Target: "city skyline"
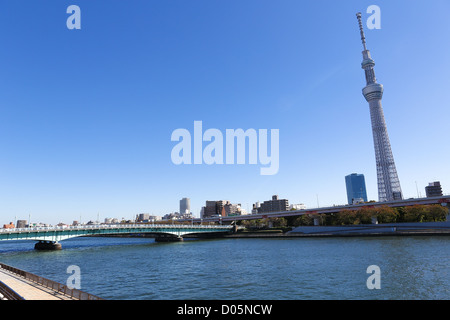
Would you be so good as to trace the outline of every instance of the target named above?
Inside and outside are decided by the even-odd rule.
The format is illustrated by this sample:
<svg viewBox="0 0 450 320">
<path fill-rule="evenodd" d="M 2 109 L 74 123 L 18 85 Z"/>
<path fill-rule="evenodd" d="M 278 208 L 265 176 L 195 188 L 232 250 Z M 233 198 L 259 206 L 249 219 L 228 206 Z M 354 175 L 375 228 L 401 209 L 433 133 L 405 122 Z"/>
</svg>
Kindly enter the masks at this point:
<svg viewBox="0 0 450 320">
<path fill-rule="evenodd" d="M 346 203 L 346 192 L 343 177 L 351 171 L 365 174 L 368 200 L 377 200 L 377 178 L 367 103 L 361 93 L 361 43 L 354 16 L 360 10 L 365 23 L 370 2 L 350 1 L 344 4 L 329 2 L 325 9 L 319 4 L 300 4 L 294 1 L 246 3 L 231 1 L 226 4 L 202 1 L 194 3 L 142 3 L 124 6 L 116 3 L 78 1 L 82 14 L 81 30 L 68 30 L 65 25 L 67 5 L 52 1 L 45 4 L 6 3 L 0 21 L 5 50 L 0 53 L 3 69 L 1 75 L 0 160 L 0 216 L 3 224 L 18 218 L 53 223 L 100 217 L 133 217 L 142 212 L 160 215 L 176 211 L 181 198 L 191 198 L 190 209 L 197 218 L 206 200 L 228 199 L 250 212 L 253 203 L 266 200 L 277 194 L 293 203 L 304 203 L 308 208 Z M 448 60 L 435 58 L 448 56 L 450 45 L 441 39 L 449 30 L 445 14 L 450 5 L 445 1 L 411 4 L 405 1 L 391 3 L 380 1 L 382 29 L 366 30 L 380 82 L 385 86 L 383 104 L 404 198 L 417 197 L 431 181 L 441 181 L 444 195 L 449 192 L 450 173 L 445 162 L 450 153 L 445 147 L 450 110 L 443 102 L 450 82 L 444 71 L 450 68 Z M 169 137 L 176 128 L 191 128 L 194 121 L 202 121 L 206 128 L 279 129 L 280 152 L 278 174 L 262 177 L 256 165 L 175 166 L 169 157 L 173 145 Z"/>
</svg>

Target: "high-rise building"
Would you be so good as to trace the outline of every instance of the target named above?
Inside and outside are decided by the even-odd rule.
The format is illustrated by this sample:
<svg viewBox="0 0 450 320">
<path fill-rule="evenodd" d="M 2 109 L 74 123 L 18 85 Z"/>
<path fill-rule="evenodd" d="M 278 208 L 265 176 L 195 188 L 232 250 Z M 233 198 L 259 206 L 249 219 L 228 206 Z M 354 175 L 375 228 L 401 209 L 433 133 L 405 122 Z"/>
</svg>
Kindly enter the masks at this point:
<svg viewBox="0 0 450 320">
<path fill-rule="evenodd" d="M 359 23 L 361 38 L 364 49 L 362 67 L 365 71 L 366 85 L 363 90 L 363 95 L 369 104 L 372 127 L 376 159 L 376 163 L 378 187 L 378 193 L 379 201 L 388 201 L 402 199 L 402 192 L 396 168 L 388 134 L 381 102 L 384 89 L 382 85 L 377 82 L 374 70 L 375 63 L 366 47 L 365 36 L 361 19 L 361 13 L 357 13 L 357 18 Z"/>
<path fill-rule="evenodd" d="M 225 208 L 223 207 L 230 202 L 225 200 L 222 200 L 218 201 L 206 201 L 206 204 L 203 210 L 203 216 L 204 218 L 214 216 L 226 216 Z"/>
<path fill-rule="evenodd" d="M 440 182 L 438 181 L 430 183 L 429 184 L 426 188 L 425 186 L 426 196 L 429 197 L 434 197 L 443 196 L 442 188 Z"/>
<path fill-rule="evenodd" d="M 346 187 L 347 192 L 348 204 L 353 204 L 362 200 L 362 201 L 366 202 L 368 201 L 367 196 L 366 188 L 365 179 L 364 175 L 362 174 L 353 173 L 345 177 Z"/>
<path fill-rule="evenodd" d="M 201 216 L 203 218 L 215 216 L 233 216 L 240 215 L 246 213 L 241 207 L 241 204 L 233 204 L 227 200 L 221 200 L 217 201 L 206 201 L 206 206 L 202 207 Z"/>
<path fill-rule="evenodd" d="M 25 228 L 29 225 L 28 224 L 27 220 L 17 220 L 16 226 L 18 227 L 16 228 Z"/>
<path fill-rule="evenodd" d="M 272 200 L 264 201 L 260 206 L 257 211 L 260 213 L 279 212 L 288 211 L 289 209 L 289 201 L 286 199 L 280 199 L 279 200 L 278 195 L 272 195 Z"/>
<path fill-rule="evenodd" d="M 242 210 L 241 208 L 241 204 L 233 204 L 229 202 L 228 202 L 224 205 L 225 215 L 228 216 L 232 216 L 241 215 Z"/>
<path fill-rule="evenodd" d="M 182 198 L 180 201 L 180 214 L 190 213 L 190 199 L 188 198 Z"/>
</svg>

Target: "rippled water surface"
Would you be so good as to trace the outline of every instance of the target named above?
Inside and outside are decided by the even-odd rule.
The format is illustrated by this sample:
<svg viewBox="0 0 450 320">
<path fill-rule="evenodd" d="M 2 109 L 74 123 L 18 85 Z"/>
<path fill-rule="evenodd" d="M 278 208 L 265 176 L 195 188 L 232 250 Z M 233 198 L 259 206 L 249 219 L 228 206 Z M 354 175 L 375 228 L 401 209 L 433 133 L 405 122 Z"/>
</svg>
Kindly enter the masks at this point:
<svg viewBox="0 0 450 320">
<path fill-rule="evenodd" d="M 153 239 L 145 238 L 76 238 L 62 242 L 63 251 L 34 251 L 34 242 L 0 242 L 0 261 L 4 263 L 65 284 L 69 276 L 66 269 L 71 265 L 78 265 L 81 271 L 81 290 L 94 294 L 106 299 L 220 299 L 262 299 L 285 300 L 318 299 L 450 299 L 450 237 L 425 237 L 412 237 L 289 239 L 235 239 L 197 240 L 172 243 L 155 243 Z M 368 277 L 367 268 L 373 264 L 380 268 L 381 289 L 368 290 L 366 283 Z"/>
</svg>

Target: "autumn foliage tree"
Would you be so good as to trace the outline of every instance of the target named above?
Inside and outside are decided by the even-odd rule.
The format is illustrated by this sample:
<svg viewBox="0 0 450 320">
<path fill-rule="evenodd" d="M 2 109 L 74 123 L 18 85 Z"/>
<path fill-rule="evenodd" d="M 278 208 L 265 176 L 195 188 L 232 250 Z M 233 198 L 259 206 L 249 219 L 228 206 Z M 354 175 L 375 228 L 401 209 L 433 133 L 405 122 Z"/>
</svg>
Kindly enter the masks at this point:
<svg viewBox="0 0 450 320">
<path fill-rule="evenodd" d="M 430 205 L 426 206 L 420 205 L 413 205 L 415 206 L 405 207 L 404 212 L 403 218 L 404 222 L 430 222 L 445 221 L 448 214 L 448 208 L 444 207 L 440 205 Z"/>
<path fill-rule="evenodd" d="M 377 208 L 373 208 L 374 214 L 373 216 L 377 218 L 378 223 L 390 223 L 399 222 L 399 212 L 394 208 L 386 206 L 384 206 Z"/>
<path fill-rule="evenodd" d="M 242 221 L 240 224 L 250 229 L 259 229 L 267 227 L 270 221 L 273 227 L 300 226 L 313 226 L 315 220 L 321 225 L 335 226 L 344 225 L 372 224 L 374 217 L 379 224 L 389 223 L 412 222 L 433 222 L 446 221 L 449 211 L 447 207 L 437 204 L 435 205 L 418 205 L 394 208 L 387 206 L 373 207 L 369 206 L 361 207 L 357 210 L 352 210 L 346 209 L 339 212 L 328 214 L 306 214 L 296 217 L 290 217 L 289 220 L 282 218 L 273 218 Z"/>
<path fill-rule="evenodd" d="M 325 220 L 325 225 L 349 225 L 368 224 L 372 223 L 372 219 L 376 218 L 377 222 L 381 224 L 385 223 L 406 222 L 432 222 L 445 221 L 448 214 L 448 209 L 440 205 L 417 205 L 400 208 L 395 208 L 386 206 L 376 207 L 363 207 L 356 210 L 352 210 L 346 209 L 339 212 L 328 215 Z"/>
</svg>

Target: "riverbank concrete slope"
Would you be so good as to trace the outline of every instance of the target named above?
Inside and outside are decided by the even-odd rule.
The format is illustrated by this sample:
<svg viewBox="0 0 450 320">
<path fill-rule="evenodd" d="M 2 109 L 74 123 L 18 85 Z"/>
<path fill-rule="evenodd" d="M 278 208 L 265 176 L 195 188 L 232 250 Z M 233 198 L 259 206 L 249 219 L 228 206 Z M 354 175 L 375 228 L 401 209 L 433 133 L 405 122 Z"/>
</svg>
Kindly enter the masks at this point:
<svg viewBox="0 0 450 320">
<path fill-rule="evenodd" d="M 224 238 L 283 238 L 306 237 L 327 237 L 372 236 L 403 236 L 426 235 L 436 235 L 434 236 L 445 235 L 450 236 L 450 221 L 444 222 L 403 223 L 374 224 L 360 225 L 334 226 L 303 226 L 297 227 L 288 232 L 283 233 L 281 230 L 272 230 L 238 232 L 233 234 L 225 235 Z"/>
</svg>

